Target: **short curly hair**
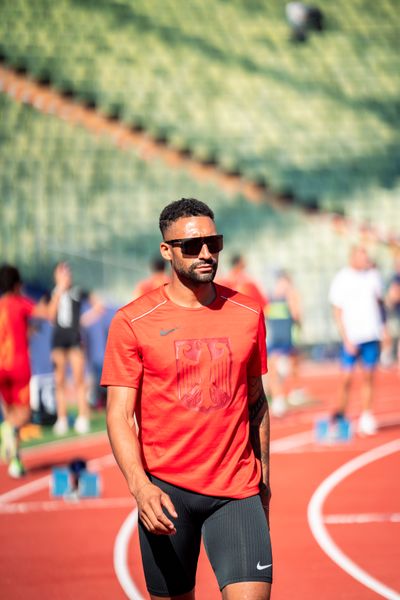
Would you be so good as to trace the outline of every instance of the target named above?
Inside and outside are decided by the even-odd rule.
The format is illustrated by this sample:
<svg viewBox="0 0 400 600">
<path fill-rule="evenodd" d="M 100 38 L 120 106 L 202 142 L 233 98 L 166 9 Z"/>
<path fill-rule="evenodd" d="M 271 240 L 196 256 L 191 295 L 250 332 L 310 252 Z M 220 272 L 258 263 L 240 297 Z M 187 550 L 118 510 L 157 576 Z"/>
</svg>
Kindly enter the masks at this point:
<svg viewBox="0 0 400 600">
<path fill-rule="evenodd" d="M 18 269 L 14 266 L 9 264 L 2 264 L 0 267 L 0 294 L 8 293 L 9 292 L 13 292 L 16 286 L 22 283 L 21 276 Z"/>
<path fill-rule="evenodd" d="M 204 216 L 208 217 L 214 221 L 214 212 L 203 202 L 193 198 L 183 198 L 167 205 L 161 212 L 159 220 L 159 225 L 162 236 L 164 237 L 165 232 L 171 224 L 181 218 L 195 216 Z"/>
</svg>

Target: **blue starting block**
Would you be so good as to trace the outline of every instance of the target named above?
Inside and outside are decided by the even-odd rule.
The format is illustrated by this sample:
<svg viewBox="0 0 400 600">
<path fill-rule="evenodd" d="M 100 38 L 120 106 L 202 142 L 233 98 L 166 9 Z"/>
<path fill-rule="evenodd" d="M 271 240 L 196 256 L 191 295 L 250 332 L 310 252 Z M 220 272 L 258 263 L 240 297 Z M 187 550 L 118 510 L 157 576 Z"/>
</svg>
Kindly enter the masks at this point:
<svg viewBox="0 0 400 600">
<path fill-rule="evenodd" d="M 72 479 L 71 474 L 69 469 L 65 467 L 66 468 L 53 468 L 52 471 L 50 485 L 50 492 L 51 496 L 56 497 L 63 497 L 72 491 Z"/>
<path fill-rule="evenodd" d="M 347 442 L 351 440 L 353 434 L 351 422 L 347 419 L 343 417 L 333 420 L 330 418 L 325 418 L 317 420 L 315 424 L 314 431 L 316 441 L 323 443 L 334 443 Z"/>
<path fill-rule="evenodd" d="M 101 482 L 99 474 L 90 472 L 85 469 L 81 470 L 78 477 L 70 468 L 64 467 L 57 467 L 52 469 L 50 485 L 50 493 L 52 497 L 60 497 L 64 498 L 73 497 L 80 498 L 99 497 L 101 493 Z"/>
<path fill-rule="evenodd" d="M 99 497 L 101 492 L 101 482 L 99 474 L 86 471 L 83 471 L 79 477 L 78 488 L 78 494 L 80 498 L 87 497 Z"/>
</svg>

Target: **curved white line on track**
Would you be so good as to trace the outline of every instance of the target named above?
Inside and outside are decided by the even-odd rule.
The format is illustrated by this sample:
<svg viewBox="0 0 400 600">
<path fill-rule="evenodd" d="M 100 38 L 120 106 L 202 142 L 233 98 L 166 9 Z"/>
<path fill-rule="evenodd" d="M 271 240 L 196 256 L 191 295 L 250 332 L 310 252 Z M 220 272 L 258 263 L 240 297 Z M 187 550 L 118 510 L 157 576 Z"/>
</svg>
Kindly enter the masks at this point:
<svg viewBox="0 0 400 600">
<path fill-rule="evenodd" d="M 129 600 L 145 600 L 136 587 L 129 572 L 128 561 L 128 547 L 130 538 L 137 525 L 138 512 L 136 508 L 126 518 L 117 535 L 114 547 L 114 568 L 119 582 Z"/>
<path fill-rule="evenodd" d="M 359 469 L 375 461 L 400 451 L 400 440 L 397 439 L 358 456 L 343 465 L 324 480 L 313 494 L 308 507 L 308 522 L 314 537 L 324 552 L 340 567 L 355 579 L 378 594 L 389 600 L 400 600 L 400 593 L 382 583 L 360 567 L 347 556 L 335 543 L 326 529 L 322 512 L 323 505 L 327 497 L 340 482 Z"/>
</svg>

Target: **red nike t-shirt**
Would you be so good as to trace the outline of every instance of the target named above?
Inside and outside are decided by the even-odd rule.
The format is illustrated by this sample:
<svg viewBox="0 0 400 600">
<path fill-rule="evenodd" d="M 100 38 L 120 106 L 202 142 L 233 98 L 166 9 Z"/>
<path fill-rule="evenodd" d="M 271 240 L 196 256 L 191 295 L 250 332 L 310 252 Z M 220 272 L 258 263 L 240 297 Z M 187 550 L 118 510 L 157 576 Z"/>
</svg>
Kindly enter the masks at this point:
<svg viewBox="0 0 400 600">
<path fill-rule="evenodd" d="M 122 307 L 114 317 L 109 331 L 101 384 L 138 388 L 138 400 L 135 411 L 144 467 L 151 474 L 177 486 L 208 495 L 244 498 L 258 493 L 262 467 L 253 452 L 249 439 L 249 424 L 247 390 L 247 376 L 259 376 L 267 370 L 266 361 L 265 324 L 261 307 L 250 298 L 216 284 L 217 297 L 208 307 L 186 308 L 175 304 L 168 298 L 166 285 Z"/>
<path fill-rule="evenodd" d="M 26 297 L 16 294 L 7 294 L 0 298 L 0 371 L 12 374 L 17 372 L 20 376 L 30 373 L 30 366 L 28 344 L 28 320 L 33 311 L 34 303 Z"/>
</svg>

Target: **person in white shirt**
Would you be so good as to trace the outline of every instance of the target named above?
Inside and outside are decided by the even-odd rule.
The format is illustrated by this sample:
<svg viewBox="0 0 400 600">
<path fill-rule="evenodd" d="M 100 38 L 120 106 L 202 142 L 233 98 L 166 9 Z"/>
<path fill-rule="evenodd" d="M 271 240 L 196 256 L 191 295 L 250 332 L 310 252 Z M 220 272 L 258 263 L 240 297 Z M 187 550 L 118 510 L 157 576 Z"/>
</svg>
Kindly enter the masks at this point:
<svg viewBox="0 0 400 600">
<path fill-rule="evenodd" d="M 376 431 L 376 422 L 371 410 L 372 406 L 374 386 L 374 373 L 380 357 L 380 342 L 382 338 L 384 326 L 383 284 L 378 270 L 371 265 L 371 261 L 365 249 L 359 246 L 354 246 L 351 251 L 349 265 L 338 272 L 332 282 L 329 294 L 329 300 L 333 307 L 333 314 L 343 343 L 342 358 L 342 364 L 344 371 L 343 379 L 341 384 L 337 409 L 334 415 L 335 419 L 343 417 L 347 407 L 355 364 L 360 361 L 363 374 L 363 409 L 358 424 L 358 432 L 362 435 L 373 435 Z"/>
</svg>

